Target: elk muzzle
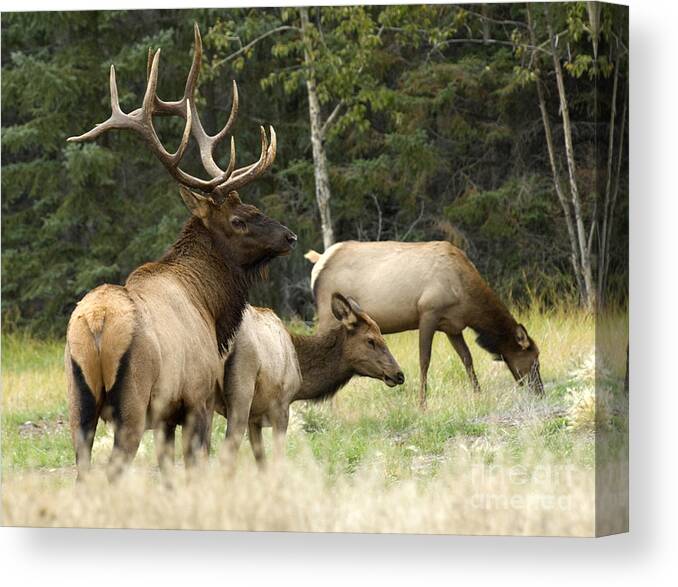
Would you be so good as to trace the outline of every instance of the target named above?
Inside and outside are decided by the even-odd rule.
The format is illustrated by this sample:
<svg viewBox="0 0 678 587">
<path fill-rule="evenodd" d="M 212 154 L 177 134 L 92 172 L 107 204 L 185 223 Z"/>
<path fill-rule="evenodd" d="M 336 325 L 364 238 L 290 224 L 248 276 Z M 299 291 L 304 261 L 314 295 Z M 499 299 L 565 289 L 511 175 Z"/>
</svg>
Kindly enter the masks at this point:
<svg viewBox="0 0 678 587">
<path fill-rule="evenodd" d="M 536 360 L 530 370 L 528 374 L 524 379 L 527 379 L 527 384 L 530 390 L 538 395 L 544 395 L 544 386 L 541 377 L 539 368 L 539 364 Z"/>
<path fill-rule="evenodd" d="M 509 365 L 510 368 L 517 382 L 522 386 L 527 385 L 531 392 L 535 393 L 537 395 L 544 395 L 544 388 L 539 369 L 539 364 L 536 360 L 531 366 L 526 374 L 521 375 Z"/>
<path fill-rule="evenodd" d="M 297 235 L 292 232 L 288 230 L 288 233 L 284 236 L 290 251 L 294 249 L 296 246 L 298 239 Z"/>
<path fill-rule="evenodd" d="M 277 256 L 285 256 L 290 254 L 297 244 L 297 235 L 281 224 L 280 227 L 277 231 L 275 248 Z"/>
<path fill-rule="evenodd" d="M 405 377 L 400 367 L 396 365 L 396 372 L 386 372 L 384 375 L 383 380 L 388 387 L 394 387 L 397 385 L 402 385 L 405 381 Z"/>
</svg>

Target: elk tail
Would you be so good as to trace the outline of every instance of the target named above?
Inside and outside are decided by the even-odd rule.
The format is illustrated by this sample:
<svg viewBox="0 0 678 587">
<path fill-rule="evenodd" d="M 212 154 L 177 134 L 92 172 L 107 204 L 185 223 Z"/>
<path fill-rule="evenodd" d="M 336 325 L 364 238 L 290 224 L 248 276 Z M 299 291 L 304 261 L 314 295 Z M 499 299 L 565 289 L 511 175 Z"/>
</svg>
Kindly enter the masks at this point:
<svg viewBox="0 0 678 587">
<path fill-rule="evenodd" d="M 73 376 L 78 387 L 87 387 L 98 405 L 105 393 L 111 390 L 117 381 L 125 375 L 127 353 L 131 345 L 136 323 L 135 306 L 124 288 L 119 286 L 104 285 L 92 291 L 78 304 L 69 322 L 67 337 L 67 346 L 70 357 Z M 86 390 L 80 389 L 81 394 Z"/>
<path fill-rule="evenodd" d="M 309 250 L 304 256 L 310 263 L 315 264 L 320 259 L 321 255 L 322 254 L 320 254 L 314 250 Z"/>
</svg>

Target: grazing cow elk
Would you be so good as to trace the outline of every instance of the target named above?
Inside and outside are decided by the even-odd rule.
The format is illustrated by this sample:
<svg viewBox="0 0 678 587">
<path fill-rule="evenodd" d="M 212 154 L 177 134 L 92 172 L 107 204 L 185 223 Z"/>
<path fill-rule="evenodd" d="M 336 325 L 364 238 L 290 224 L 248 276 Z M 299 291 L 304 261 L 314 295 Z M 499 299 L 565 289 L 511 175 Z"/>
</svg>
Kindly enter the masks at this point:
<svg viewBox="0 0 678 587">
<path fill-rule="evenodd" d="M 482 278 L 475 267 L 461 250 L 447 242 L 406 243 L 396 242 L 364 242 L 348 241 L 333 245 L 321 255 L 311 250 L 305 257 L 314 264 L 311 280 L 320 329 L 331 327 L 334 322 L 331 310 L 331 294 L 338 289 L 355 298 L 386 334 L 419 328 L 420 380 L 420 406 L 426 406 L 426 384 L 433 337 L 436 331 L 445 332 L 451 344 L 460 357 L 475 390 L 480 390 L 470 352 L 462 334 L 463 328 L 470 327 L 478 334 L 477 343 L 499 360 L 505 361 L 514 378 L 521 383 L 526 380 L 531 389 L 540 394 L 543 390 L 539 367 L 539 349 L 522 324 L 517 323 L 505 306 Z"/>
<path fill-rule="evenodd" d="M 320 400 L 332 396 L 356 374 L 382 380 L 390 387 L 404 383 L 404 376 L 398 364 L 391 354 L 376 323 L 353 300 L 335 292 L 331 297 L 331 310 L 337 321 L 322 333 L 309 336 L 298 336 L 289 333 L 279 318 L 269 309 L 248 307 L 237 335 L 233 351 L 226 360 L 223 393 L 216 401 L 216 411 L 228 418 L 226 441 L 227 454 L 232 457 L 237 452 L 248 424 L 251 446 L 257 462 L 263 464 L 262 426 L 273 426 L 276 454 L 281 454 L 288 422 L 290 403 L 300 400 Z"/>
<path fill-rule="evenodd" d="M 70 403 L 70 422 L 79 478 L 89 467 L 93 440 L 99 417 L 115 423 L 114 445 L 108 470 L 111 479 L 135 456 L 145 428 L 154 428 L 159 461 L 166 466 L 173 457 L 175 427 L 181 425 L 185 461 L 190 465 L 198 450 L 207 451 L 212 418 L 215 389 L 222 383 L 224 354 L 242 319 L 248 287 L 265 263 L 277 256 L 289 253 L 296 241 L 296 235 L 252 206 L 241 202 L 235 190 L 251 182 L 272 165 L 277 148 L 273 128 L 269 145 L 262 127 L 260 159 L 255 164 L 235 170 L 235 148 L 232 138 L 230 164 L 224 171 L 214 160 L 214 148 L 229 132 L 237 114 L 238 99 L 235 84 L 231 114 L 225 127 L 213 137 L 205 133 L 196 112 L 194 97 L 201 61 L 201 39 L 196 25 L 194 57 L 182 100 L 164 103 L 156 95 L 160 50 L 149 60 L 148 81 L 142 107 L 127 115 L 121 111 L 118 102 L 114 67 L 110 68 L 111 118 L 70 142 L 91 140 L 112 129 L 129 129 L 139 134 L 179 184 L 182 197 L 192 214 L 177 240 L 158 261 L 142 265 L 130 274 L 124 286 L 103 285 L 89 292 L 78 304 L 69 321 L 65 357 Z M 178 115 L 187 120 L 182 140 L 175 154 L 169 154 L 159 141 L 151 119 L 157 114 Z M 213 179 L 204 181 L 178 168 L 191 134 L 198 144 L 203 165 Z M 187 188 L 203 191 L 202 195 Z"/>
</svg>

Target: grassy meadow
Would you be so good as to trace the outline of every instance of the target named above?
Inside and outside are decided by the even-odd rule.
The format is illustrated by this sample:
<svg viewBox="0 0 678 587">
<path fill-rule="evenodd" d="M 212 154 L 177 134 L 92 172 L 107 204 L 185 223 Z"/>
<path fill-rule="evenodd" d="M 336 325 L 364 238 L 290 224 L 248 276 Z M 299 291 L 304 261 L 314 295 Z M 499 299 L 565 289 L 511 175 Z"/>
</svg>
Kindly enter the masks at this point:
<svg viewBox="0 0 678 587">
<path fill-rule="evenodd" d="M 100 422 L 93 453 L 95 470 L 89 482 L 75 486 L 63 368 L 63 341 L 39 341 L 17 333 L 2 335 L 2 524 L 9 525 L 136 527 L 495 534 L 590 535 L 595 533 L 595 468 L 606 467 L 615 475 L 624 475 L 627 441 L 626 401 L 621 389 L 626 359 L 627 322 L 620 316 L 613 317 L 597 330 L 607 349 L 604 359 L 595 355 L 595 320 L 582 312 L 563 309 L 550 312 L 531 312 L 518 316 L 541 347 L 541 370 L 547 394 L 541 399 L 515 384 L 507 368 L 476 346 L 466 332 L 483 392 L 474 395 L 461 363 L 443 334 L 436 335 L 429 377 L 428 411 L 422 413 L 417 406 L 418 372 L 417 332 L 388 335 L 387 342 L 406 373 L 406 385 L 389 389 L 381 382 L 357 377 L 330 402 L 293 404 L 286 462 L 260 473 L 254 465 L 248 442 L 243 443 L 234 479 L 227 476 L 216 455 L 225 431 L 225 420 L 215 416 L 212 459 L 204 471 L 189 475 L 177 464 L 176 479 L 161 481 L 155 461 L 152 434 L 147 432 L 131 472 L 111 488 L 102 472 L 112 444 L 112 429 Z M 609 510 L 609 528 L 622 527 L 621 508 Z M 596 449 L 596 434 L 604 434 L 605 450 Z"/>
</svg>

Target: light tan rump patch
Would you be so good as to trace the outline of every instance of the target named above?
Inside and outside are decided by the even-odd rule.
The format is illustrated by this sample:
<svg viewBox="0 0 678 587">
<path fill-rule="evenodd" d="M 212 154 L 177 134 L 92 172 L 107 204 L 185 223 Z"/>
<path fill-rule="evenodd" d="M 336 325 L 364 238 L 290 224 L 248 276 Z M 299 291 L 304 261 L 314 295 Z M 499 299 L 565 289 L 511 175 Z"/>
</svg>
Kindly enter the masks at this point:
<svg viewBox="0 0 678 587">
<path fill-rule="evenodd" d="M 70 354 L 80 367 L 86 382 L 94 394 L 99 398 L 102 388 L 110 390 L 114 384 L 119 362 L 131 343 L 134 332 L 136 319 L 135 307 L 124 287 L 107 284 L 94 289 L 79 302 L 70 319 L 67 337 Z"/>
</svg>

